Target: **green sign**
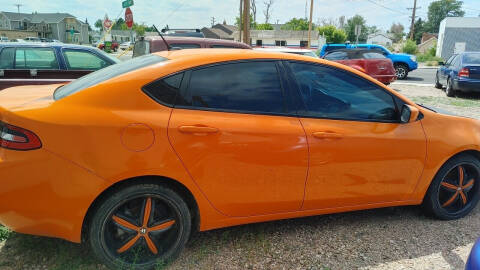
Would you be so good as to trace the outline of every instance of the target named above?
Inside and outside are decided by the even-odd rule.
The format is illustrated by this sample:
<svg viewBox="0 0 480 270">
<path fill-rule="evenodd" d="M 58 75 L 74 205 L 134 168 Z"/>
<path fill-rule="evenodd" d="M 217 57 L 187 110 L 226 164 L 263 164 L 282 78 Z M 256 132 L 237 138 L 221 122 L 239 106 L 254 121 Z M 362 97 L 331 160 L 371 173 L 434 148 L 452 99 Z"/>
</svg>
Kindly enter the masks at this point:
<svg viewBox="0 0 480 270">
<path fill-rule="evenodd" d="M 134 4 L 133 0 L 126 0 L 122 2 L 122 7 L 125 8 L 129 7 L 134 5 Z"/>
<path fill-rule="evenodd" d="M 73 37 L 74 34 L 75 33 L 73 28 L 71 28 L 70 33 Z"/>
</svg>

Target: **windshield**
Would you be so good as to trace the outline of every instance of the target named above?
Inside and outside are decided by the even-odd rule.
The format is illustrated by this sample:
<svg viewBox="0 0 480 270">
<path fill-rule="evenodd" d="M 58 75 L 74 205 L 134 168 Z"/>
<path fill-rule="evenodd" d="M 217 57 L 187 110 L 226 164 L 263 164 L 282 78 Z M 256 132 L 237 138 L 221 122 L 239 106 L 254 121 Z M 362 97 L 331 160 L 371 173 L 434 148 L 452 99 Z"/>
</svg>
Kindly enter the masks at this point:
<svg viewBox="0 0 480 270">
<path fill-rule="evenodd" d="M 127 73 L 134 70 L 158 63 L 167 60 L 167 59 L 159 56 L 150 54 L 145 56 L 140 57 L 104 68 L 89 74 L 78 79 L 57 89 L 54 94 L 54 99 L 58 100 L 90 87 L 123 74 Z"/>
<path fill-rule="evenodd" d="M 463 57 L 463 62 L 466 64 L 480 64 L 480 53 L 471 53 L 469 54 L 465 54 Z"/>
</svg>

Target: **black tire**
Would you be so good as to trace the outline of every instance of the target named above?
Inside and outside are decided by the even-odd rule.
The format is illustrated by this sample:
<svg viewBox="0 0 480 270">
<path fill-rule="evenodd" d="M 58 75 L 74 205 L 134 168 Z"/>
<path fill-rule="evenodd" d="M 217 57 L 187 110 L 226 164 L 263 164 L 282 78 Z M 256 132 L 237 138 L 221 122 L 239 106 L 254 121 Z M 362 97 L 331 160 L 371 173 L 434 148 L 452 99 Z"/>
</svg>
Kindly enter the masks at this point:
<svg viewBox="0 0 480 270">
<path fill-rule="evenodd" d="M 436 75 L 435 86 L 435 88 L 439 89 L 443 89 L 443 85 L 441 84 L 440 84 L 438 76 L 438 72 Z"/>
<path fill-rule="evenodd" d="M 152 269 L 157 266 L 166 264 L 173 260 L 180 254 L 189 238 L 191 231 L 191 215 L 186 203 L 176 192 L 168 188 L 153 184 L 139 184 L 126 187 L 116 192 L 101 202 L 99 206 L 94 213 L 88 229 L 88 238 L 92 249 L 99 259 L 111 269 Z"/>
<path fill-rule="evenodd" d="M 396 73 L 397 79 L 402 80 L 407 78 L 409 71 L 408 66 L 404 64 L 395 64 L 394 66 Z"/>
<path fill-rule="evenodd" d="M 455 88 L 454 90 L 452 79 L 450 78 L 447 79 L 447 84 L 445 92 L 448 97 L 455 97 L 456 93 Z"/>
<path fill-rule="evenodd" d="M 462 218 L 470 213 L 478 203 L 480 196 L 480 161 L 473 156 L 466 154 L 462 154 L 447 161 L 441 168 L 431 183 L 424 200 L 423 207 L 426 212 L 442 220 L 450 220 Z M 460 182 L 461 169 L 463 172 L 463 180 Z M 456 174 L 459 179 L 454 179 Z M 471 186 L 467 187 L 471 182 Z"/>
</svg>

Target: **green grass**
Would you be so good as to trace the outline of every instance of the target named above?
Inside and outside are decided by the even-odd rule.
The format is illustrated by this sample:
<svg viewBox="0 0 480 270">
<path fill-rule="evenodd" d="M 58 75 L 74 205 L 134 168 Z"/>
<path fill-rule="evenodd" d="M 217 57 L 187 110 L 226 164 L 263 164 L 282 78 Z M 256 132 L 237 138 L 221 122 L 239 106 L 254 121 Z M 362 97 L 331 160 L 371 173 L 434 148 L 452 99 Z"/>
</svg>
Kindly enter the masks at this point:
<svg viewBox="0 0 480 270">
<path fill-rule="evenodd" d="M 12 233 L 9 229 L 5 227 L 0 225 L 0 242 L 3 241 L 7 240 L 11 235 Z"/>
<path fill-rule="evenodd" d="M 476 107 L 480 106 L 480 100 L 476 99 L 470 99 L 455 97 L 457 98 L 443 97 L 412 97 L 411 99 L 417 103 L 423 103 L 427 105 L 436 105 L 440 104 L 459 107 Z"/>
</svg>

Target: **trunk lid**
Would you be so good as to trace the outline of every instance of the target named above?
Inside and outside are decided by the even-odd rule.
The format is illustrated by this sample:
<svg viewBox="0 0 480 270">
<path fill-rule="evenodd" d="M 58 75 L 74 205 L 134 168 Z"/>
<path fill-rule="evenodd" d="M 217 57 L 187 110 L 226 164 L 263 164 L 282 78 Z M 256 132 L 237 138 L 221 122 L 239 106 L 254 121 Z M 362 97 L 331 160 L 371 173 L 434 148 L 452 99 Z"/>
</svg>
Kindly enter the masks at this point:
<svg viewBox="0 0 480 270">
<path fill-rule="evenodd" d="M 480 65 L 467 65 L 463 68 L 467 68 L 469 71 L 469 78 L 474 79 L 480 79 Z"/>
<path fill-rule="evenodd" d="M 56 84 L 52 85 L 38 85 L 20 86 L 16 87 L 8 88 L 0 92 L 0 110 L 16 111 L 21 110 L 26 110 L 45 107 L 48 106 L 54 102 L 53 95 L 54 91 L 64 84 Z"/>
</svg>

